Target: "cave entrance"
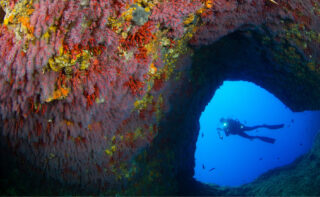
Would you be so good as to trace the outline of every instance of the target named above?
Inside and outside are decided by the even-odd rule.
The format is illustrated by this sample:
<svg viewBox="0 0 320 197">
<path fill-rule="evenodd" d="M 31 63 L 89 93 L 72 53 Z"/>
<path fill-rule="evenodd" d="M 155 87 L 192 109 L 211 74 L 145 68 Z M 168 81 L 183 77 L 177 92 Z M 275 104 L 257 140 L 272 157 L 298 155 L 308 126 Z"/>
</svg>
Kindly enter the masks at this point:
<svg viewBox="0 0 320 197">
<path fill-rule="evenodd" d="M 201 115 L 200 120 L 200 129 L 195 152 L 195 170 L 194 178 L 201 182 L 233 187 L 242 185 L 251 182 L 267 171 L 290 163 L 310 150 L 315 136 L 320 127 L 319 119 L 320 112 L 315 111 L 293 112 L 277 98 L 272 94 L 251 82 L 243 81 L 224 81 L 224 83 L 219 87 Z M 224 131 L 220 131 L 220 136 L 217 128 L 222 127 L 220 120 L 221 117 L 228 118 L 237 119 L 246 126 L 263 125 L 263 124 L 272 125 L 284 124 L 284 128 L 278 128 L 274 130 L 263 128 L 259 128 L 245 132 L 251 136 L 262 136 L 275 139 L 275 143 L 267 143 L 258 139 L 251 140 L 237 135 L 232 135 L 226 136 Z"/>
<path fill-rule="evenodd" d="M 280 192 L 266 193 L 263 185 L 275 182 L 273 180 L 280 180 L 293 188 L 297 188 L 295 184 L 296 180 L 281 175 L 289 172 L 284 170 L 280 173 L 276 172 L 259 182 L 234 189 L 208 185 L 194 178 L 196 169 L 202 170 L 202 163 L 207 171 L 213 168 L 219 169 L 214 165 L 195 161 L 195 156 L 197 140 L 201 134 L 201 126 L 199 122 L 202 113 L 224 81 L 237 81 L 241 80 L 251 82 L 263 88 L 271 93 L 293 112 L 299 113 L 308 110 L 320 110 L 320 80 L 319 73 L 314 72 L 307 66 L 308 60 L 298 51 L 291 57 L 283 54 L 284 48 L 289 47 L 291 43 L 274 41 L 268 30 L 253 26 L 246 26 L 223 37 L 213 43 L 195 49 L 191 57 L 184 62 L 185 76 L 181 86 L 175 89 L 170 99 L 170 108 L 159 128 L 159 134 L 149 155 L 153 156 L 160 151 L 162 155 L 168 155 L 175 154 L 162 162 L 159 166 L 163 167 L 162 171 L 168 172 L 175 177 L 179 185 L 178 195 L 252 195 L 256 193 L 259 186 L 260 195 L 280 195 Z M 207 159 L 216 157 L 208 151 L 213 150 L 224 150 L 208 139 L 205 151 L 202 157 Z M 212 122 L 213 126 L 212 136 L 220 143 L 233 139 L 230 137 L 221 141 L 218 137 L 215 130 L 218 122 Z M 311 175 L 300 174 L 299 180 L 312 179 Z M 280 191 L 284 188 L 274 184 L 270 190 Z M 234 151 L 231 155 L 217 151 L 222 155 L 232 158 Z M 235 170 L 236 174 L 249 173 L 242 170 Z M 265 146 L 274 147 L 278 144 L 259 144 Z M 309 171 L 314 171 L 316 167 L 308 166 Z M 276 133 L 266 130 L 266 135 Z M 316 157 L 312 157 L 315 163 L 319 161 Z M 246 139 L 236 138 L 243 141 L 248 145 Z M 173 143 L 162 143 L 163 139 Z M 175 166 L 176 176 L 173 172 L 172 166 Z M 256 140 L 249 145 L 260 142 Z M 246 110 L 254 108 L 250 105 Z M 304 188 L 302 182 L 299 189 Z M 313 187 L 309 187 L 309 191 L 313 191 Z M 218 172 L 213 170 L 210 175 Z M 266 45 L 265 40 L 271 41 Z M 166 176 L 164 183 L 169 179 Z M 236 94 L 231 95 L 237 99 Z M 304 192 L 299 192 L 291 194 L 299 194 Z M 246 120 L 249 125 L 251 120 Z M 267 161 L 265 156 L 262 161 Z M 235 147 L 231 146 L 233 152 Z M 286 148 L 288 154 L 290 149 Z M 276 138 L 279 144 L 280 139 Z"/>
</svg>

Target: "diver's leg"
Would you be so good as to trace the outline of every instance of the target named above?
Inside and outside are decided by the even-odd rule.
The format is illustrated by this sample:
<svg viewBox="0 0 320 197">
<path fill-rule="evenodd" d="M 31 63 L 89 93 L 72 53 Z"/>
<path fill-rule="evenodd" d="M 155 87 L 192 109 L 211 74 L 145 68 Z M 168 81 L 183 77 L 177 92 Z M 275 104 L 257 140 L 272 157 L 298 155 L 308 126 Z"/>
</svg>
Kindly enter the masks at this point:
<svg viewBox="0 0 320 197">
<path fill-rule="evenodd" d="M 245 133 L 242 133 L 238 134 L 238 135 L 251 140 L 255 139 L 259 139 L 263 141 L 268 143 L 272 143 L 272 145 L 275 141 L 275 139 L 273 138 L 258 136 L 252 136 L 248 135 Z"/>
<path fill-rule="evenodd" d="M 241 131 L 249 131 L 264 127 L 264 125 L 259 125 L 255 126 L 251 126 L 253 127 L 245 126 L 241 129 L 243 130 Z"/>
<path fill-rule="evenodd" d="M 256 136 L 251 136 L 245 133 L 239 133 L 238 135 L 245 138 L 252 140 L 256 138 Z"/>
<path fill-rule="evenodd" d="M 279 129 L 284 127 L 284 124 L 279 124 L 281 125 L 259 125 L 250 127 L 246 126 L 245 125 L 242 129 L 242 131 L 249 131 L 254 130 L 260 128 L 276 129 Z"/>
<path fill-rule="evenodd" d="M 284 127 L 284 124 L 279 124 L 281 125 L 263 125 L 263 127 L 270 129 L 279 129 Z"/>
</svg>

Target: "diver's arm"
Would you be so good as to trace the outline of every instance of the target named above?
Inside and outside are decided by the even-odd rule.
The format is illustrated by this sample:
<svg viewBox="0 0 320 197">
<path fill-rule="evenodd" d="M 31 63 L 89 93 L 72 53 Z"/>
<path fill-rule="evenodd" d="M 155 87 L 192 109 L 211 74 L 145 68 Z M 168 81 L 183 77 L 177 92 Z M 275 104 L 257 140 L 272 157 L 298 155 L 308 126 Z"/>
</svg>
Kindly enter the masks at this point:
<svg viewBox="0 0 320 197">
<path fill-rule="evenodd" d="M 223 135 L 222 137 L 220 130 L 221 131 L 223 130 L 221 128 L 217 128 L 217 132 L 220 139 L 223 139 Z"/>
<path fill-rule="evenodd" d="M 229 130 L 225 128 L 226 129 L 223 129 L 224 132 L 226 136 L 229 136 Z"/>
</svg>

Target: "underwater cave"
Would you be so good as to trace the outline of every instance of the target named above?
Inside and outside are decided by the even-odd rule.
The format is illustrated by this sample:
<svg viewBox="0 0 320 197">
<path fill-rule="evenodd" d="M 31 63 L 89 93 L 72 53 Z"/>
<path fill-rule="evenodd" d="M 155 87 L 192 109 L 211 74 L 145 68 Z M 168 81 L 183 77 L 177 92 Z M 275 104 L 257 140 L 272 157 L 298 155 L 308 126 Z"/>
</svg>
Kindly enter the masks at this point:
<svg viewBox="0 0 320 197">
<path fill-rule="evenodd" d="M 294 113 L 275 97 L 262 88 L 252 83 L 243 81 L 224 81 L 206 107 L 200 118 L 200 128 L 195 155 L 195 179 L 201 182 L 215 184 L 222 186 L 237 187 L 251 182 L 258 178 L 261 174 L 278 167 L 288 165 L 304 154 L 310 151 L 316 136 L 320 129 L 320 124 L 318 121 L 320 117 L 320 112 L 312 112 L 310 111 Z M 245 133 L 252 137 L 245 136 L 245 138 L 238 135 L 227 135 L 219 128 L 228 128 L 227 121 L 224 126 L 220 121 L 224 116 L 240 122 L 242 127 L 248 129 Z M 234 126 L 230 128 L 234 130 L 237 123 L 231 122 Z M 261 126 L 260 128 L 249 127 L 250 125 Z M 274 125 L 280 125 L 280 128 L 274 128 Z M 273 128 L 277 130 L 270 130 Z"/>
<path fill-rule="evenodd" d="M 316 84 L 320 84 L 320 80 L 305 70 L 307 77 L 299 76 L 270 59 L 272 51 L 276 46 L 267 47 L 261 43 L 263 37 L 268 34 L 262 30 L 251 26 L 249 29 L 239 30 L 224 37 L 211 45 L 202 47 L 195 50 L 195 54 L 182 60 L 180 64 L 184 66 L 182 70 L 183 76 L 179 84 L 175 82 L 171 89 L 165 89 L 169 92 L 171 109 L 166 114 L 159 127 L 159 133 L 145 153 L 145 156 L 135 161 L 141 167 L 147 169 L 145 173 L 150 172 L 150 166 L 164 175 L 158 178 L 156 187 L 151 181 L 143 182 L 143 188 L 139 192 L 145 194 L 152 194 L 156 191 L 163 194 L 190 195 L 288 195 L 303 194 L 310 195 L 319 194 L 317 189 L 319 184 L 314 177 L 319 175 L 312 173 L 319 167 L 320 159 L 320 136 L 317 136 L 310 151 L 289 165 L 287 161 L 282 163 L 283 167 L 267 172 L 253 181 L 256 177 L 246 180 L 241 180 L 236 183 L 230 183 L 240 187 L 229 187 L 216 184 L 208 184 L 194 178 L 197 165 L 195 161 L 196 144 L 201 131 L 199 120 L 206 107 L 222 85 L 224 81 L 249 81 L 264 88 L 278 98 L 283 105 L 287 106 L 286 111 L 299 112 L 310 110 L 320 110 L 320 87 Z M 46 194 L 50 191 L 54 194 L 59 191 L 65 194 L 83 194 L 98 193 L 94 190 L 89 191 L 85 188 L 64 186 L 52 179 L 45 181 L 42 174 L 29 174 L 29 162 L 25 160 L 21 171 L 27 175 L 19 174 L 17 163 L 3 147 L 1 157 L 8 162 L 2 162 L 2 170 L 9 181 L 10 185 L 24 185 L 33 180 L 31 184 L 33 188 L 37 188 L 35 194 Z M 303 144 L 303 150 L 298 154 L 303 154 L 310 148 L 312 139 L 310 137 L 317 131 L 302 131 L 307 133 L 305 137 L 309 139 L 310 145 Z M 241 93 L 239 87 L 235 94 L 229 94 L 236 99 Z M 206 171 L 216 167 L 205 165 Z M 290 141 L 296 145 L 300 146 L 300 141 Z M 267 160 L 258 156 L 259 163 Z M 240 139 L 247 144 L 252 141 L 245 139 Z M 129 183 L 128 188 L 132 188 L 136 186 Z M 135 179 L 138 183 L 143 176 Z M 214 130 L 212 135 L 218 136 Z M 234 153 L 230 150 L 229 157 Z M 279 162 L 276 156 L 275 162 Z M 260 112 L 260 116 L 265 115 Z M 295 123 L 299 120 L 295 118 Z M 5 144 L 4 140 L 1 144 Z"/>
<path fill-rule="evenodd" d="M 311 176 L 315 176 L 310 171 L 314 165 L 319 165 L 319 136 L 317 136 L 310 152 L 300 158 L 291 165 L 268 173 L 252 183 L 242 187 L 238 187 L 233 189 L 200 183 L 193 178 L 195 164 L 194 157 L 198 136 L 201 136 L 199 121 L 200 116 L 218 88 L 222 85 L 225 80 L 234 81 L 244 80 L 252 82 L 264 88 L 280 100 L 291 112 L 315 111 L 320 109 L 319 86 L 319 79 L 305 68 L 303 75 L 297 75 L 288 68 L 295 69 L 293 65 L 281 65 L 273 60 L 273 53 L 281 53 L 278 51 L 274 52 L 280 47 L 272 44 L 266 46 L 263 42 L 263 37 L 268 35 L 263 30 L 250 27 L 251 28 L 237 31 L 223 38 L 211 45 L 197 49 L 192 59 L 192 64 L 188 61 L 183 62 L 191 65 L 187 75 L 193 80 L 183 82 L 185 83 L 179 91 L 174 93 L 171 103 L 174 106 L 172 110 L 168 112 L 167 117 L 160 128 L 164 132 L 157 138 L 168 138 L 174 142 L 164 149 L 162 144 L 155 143 L 154 147 L 168 151 L 167 148 L 174 151 L 176 156 L 173 162 L 179 172 L 179 194 L 210 195 L 287 195 L 300 193 L 307 194 L 312 194 L 317 193 L 318 182 L 313 182 Z M 313 130 L 303 132 L 311 132 L 311 136 L 317 132 Z M 281 180 L 282 185 L 278 187 L 276 183 Z M 295 173 L 294 177 L 288 174 Z M 236 94 L 232 97 L 237 98 Z"/>
<path fill-rule="evenodd" d="M 0 156 L 1 164 L 0 195 L 153 195 L 271 196 L 306 195 L 320 196 L 320 176 L 318 172 L 320 167 L 320 136 L 318 132 L 320 101 L 320 40 L 319 27 L 320 5 L 318 1 L 274 0 L 216 0 L 134 1 L 128 0 L 102 1 L 80 0 L 73 1 L 19 0 L 2 0 L 0 14 L 0 44 Z M 268 92 L 282 106 L 269 113 L 258 113 L 253 101 L 249 104 L 241 105 L 256 121 L 242 114 L 222 113 L 215 109 L 216 121 L 209 121 L 215 141 L 203 131 L 201 115 L 205 113 L 212 100 L 219 92 L 224 83 L 243 81 L 253 83 Z M 227 168 L 233 177 L 236 172 L 239 177 L 232 182 L 213 180 L 212 175 L 220 170 L 218 164 L 235 163 L 235 159 L 223 162 L 206 147 L 203 159 L 209 155 L 220 161 L 200 161 L 197 156 L 199 138 L 225 154 L 230 158 L 241 159 L 245 153 L 232 151 L 233 146 L 238 139 L 240 148 L 255 149 L 254 144 L 270 151 L 269 155 L 252 154 L 253 164 L 262 164 L 265 168 L 248 173 L 244 167 L 233 171 Z M 261 136 L 252 141 L 235 136 L 223 136 L 224 127 L 216 123 L 221 117 L 238 119 L 246 125 L 272 124 L 277 131 L 257 130 Z M 228 94 L 233 98 L 241 98 L 244 88 L 239 87 Z M 299 117 L 303 113 L 313 114 L 308 118 Z M 217 135 L 216 127 L 221 127 L 222 136 Z M 289 116 L 274 112 L 280 110 L 287 112 Z M 296 127 L 309 121 L 308 129 L 302 126 Z M 202 171 L 210 171 L 204 180 Z M 294 132 L 290 132 L 290 141 L 288 131 L 294 127 Z M 281 149 L 281 156 L 274 153 Z M 289 150 L 297 154 L 286 154 Z M 240 176 L 251 174 L 246 178 Z M 243 166 L 250 167 L 246 162 Z"/>
</svg>

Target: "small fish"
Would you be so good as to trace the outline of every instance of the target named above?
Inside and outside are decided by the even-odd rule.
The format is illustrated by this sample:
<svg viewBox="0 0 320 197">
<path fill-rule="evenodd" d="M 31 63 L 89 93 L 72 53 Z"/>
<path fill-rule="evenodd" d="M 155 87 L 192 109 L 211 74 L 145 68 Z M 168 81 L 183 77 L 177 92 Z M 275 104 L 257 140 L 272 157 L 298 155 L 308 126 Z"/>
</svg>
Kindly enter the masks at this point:
<svg viewBox="0 0 320 197">
<path fill-rule="evenodd" d="M 202 168 L 205 169 L 204 163 L 203 165 L 202 163 Z"/>
<path fill-rule="evenodd" d="M 202 133 L 201 137 L 203 138 L 204 137 L 204 133 Z"/>
<path fill-rule="evenodd" d="M 294 119 L 291 119 L 291 122 L 294 123 Z"/>
<path fill-rule="evenodd" d="M 210 172 L 214 170 L 216 168 L 212 168 L 208 171 Z"/>
<path fill-rule="evenodd" d="M 261 158 L 260 156 L 259 160 L 263 160 L 262 156 Z"/>
<path fill-rule="evenodd" d="M 275 3 L 273 4 L 280 5 L 274 0 L 270 0 L 270 2 Z"/>
<path fill-rule="evenodd" d="M 303 143 L 298 144 L 301 146 L 303 146 Z"/>
</svg>

